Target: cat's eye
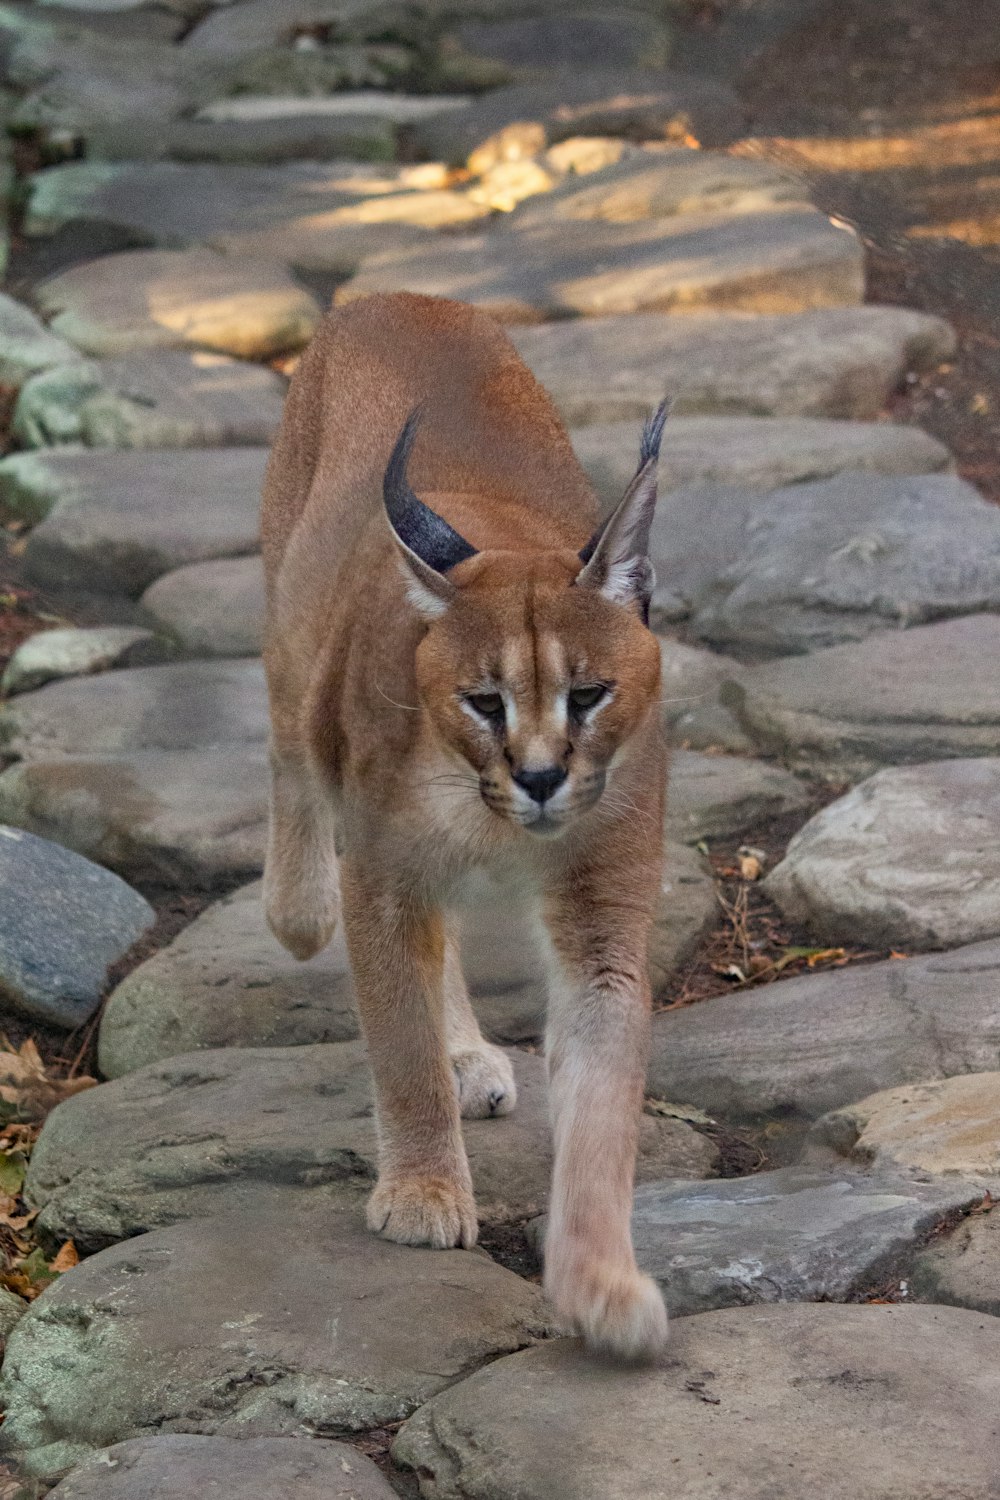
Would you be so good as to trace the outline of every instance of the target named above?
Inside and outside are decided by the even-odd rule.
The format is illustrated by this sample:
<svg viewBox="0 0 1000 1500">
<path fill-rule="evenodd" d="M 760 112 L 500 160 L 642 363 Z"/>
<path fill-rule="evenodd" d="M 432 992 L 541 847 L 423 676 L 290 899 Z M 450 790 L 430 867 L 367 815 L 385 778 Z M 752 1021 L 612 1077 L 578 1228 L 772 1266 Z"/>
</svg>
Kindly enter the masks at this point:
<svg viewBox="0 0 1000 1500">
<path fill-rule="evenodd" d="M 569 702 L 571 707 L 578 712 L 582 712 L 594 707 L 603 699 L 606 693 L 606 688 L 601 684 L 592 684 L 573 688 L 569 694 Z"/>
<path fill-rule="evenodd" d="M 495 692 L 488 693 L 473 693 L 466 696 L 467 703 L 478 713 L 488 719 L 496 720 L 503 717 L 504 707 L 501 695 Z"/>
</svg>

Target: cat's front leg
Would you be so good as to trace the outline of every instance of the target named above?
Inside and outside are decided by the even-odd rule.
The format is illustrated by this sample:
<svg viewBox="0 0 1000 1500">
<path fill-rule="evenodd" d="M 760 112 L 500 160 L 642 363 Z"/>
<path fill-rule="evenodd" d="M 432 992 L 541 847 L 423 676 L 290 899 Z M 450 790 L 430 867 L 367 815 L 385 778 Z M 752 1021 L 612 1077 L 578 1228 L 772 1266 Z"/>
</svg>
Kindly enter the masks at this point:
<svg viewBox="0 0 1000 1500">
<path fill-rule="evenodd" d="M 630 1228 L 635 1160 L 649 1046 L 649 989 L 646 968 L 649 917 L 642 899 L 604 901 L 586 881 L 551 900 L 547 916 L 555 955 L 547 1044 L 555 1149 L 555 1164 L 545 1251 L 545 1288 L 559 1315 L 593 1348 L 623 1359 L 649 1359 L 662 1349 L 667 1335 L 667 1313 L 657 1285 L 636 1266 Z"/>
<path fill-rule="evenodd" d="M 346 857 L 341 866 L 343 913 L 360 1014 L 374 1077 L 379 1136 L 379 1180 L 367 1207 L 368 1228 L 402 1244 L 472 1248 L 478 1236 L 471 1179 L 461 1133 L 458 1099 L 446 1039 L 443 986 L 444 927 L 441 914 L 386 884 L 361 862 Z"/>
</svg>

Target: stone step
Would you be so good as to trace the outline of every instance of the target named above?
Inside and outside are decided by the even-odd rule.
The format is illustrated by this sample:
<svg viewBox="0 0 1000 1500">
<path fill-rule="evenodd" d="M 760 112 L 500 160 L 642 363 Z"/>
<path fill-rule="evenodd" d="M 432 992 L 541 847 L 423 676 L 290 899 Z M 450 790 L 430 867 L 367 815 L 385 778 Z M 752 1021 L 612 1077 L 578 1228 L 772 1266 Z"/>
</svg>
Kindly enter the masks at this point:
<svg viewBox="0 0 1000 1500">
<path fill-rule="evenodd" d="M 257 656 L 262 651 L 265 613 L 263 568 L 259 557 L 251 556 L 194 563 L 161 576 L 145 591 L 140 602 L 145 612 L 187 652 L 196 656 Z"/>
<path fill-rule="evenodd" d="M 346 1185 L 348 1206 L 376 1179 L 378 1150 L 371 1082 L 364 1043 L 350 1042 L 290 1049 L 231 1049 L 184 1054 L 75 1097 L 51 1119 L 34 1149 L 26 1192 L 32 1205 L 41 1209 L 40 1230 L 88 1251 L 190 1218 L 215 1215 L 252 1184 L 279 1184 L 299 1188 L 302 1198 L 318 1187 L 327 1202 Z M 545 1209 L 553 1161 L 545 1063 L 539 1056 L 511 1051 L 519 1099 L 512 1115 L 462 1121 L 480 1218 L 484 1222 L 520 1221 Z M 714 1169 L 717 1147 L 682 1121 L 646 1114 L 642 1126 L 637 1171 L 638 1181 L 705 1176 Z"/>
<path fill-rule="evenodd" d="M 734 708 L 752 739 L 801 769 L 852 778 L 865 776 L 885 765 L 991 754 L 1000 742 L 1000 686 L 982 664 L 1000 655 L 1000 616 L 975 614 L 905 630 L 883 630 L 864 640 L 772 662 L 749 671 L 720 689 L 723 701 Z"/>
<path fill-rule="evenodd" d="M 87 135 L 88 158 L 106 161 L 168 160 L 195 163 L 275 165 L 291 161 L 392 162 L 397 152 L 397 129 L 391 121 L 371 114 L 327 115 L 308 111 L 308 101 L 301 101 L 306 109 L 296 115 L 249 120 L 223 120 L 189 119 L 152 121 L 141 117 L 91 127 Z"/>
<path fill-rule="evenodd" d="M 899 1084 L 995 1069 L 1000 1051 L 1000 1010 L 996 1001 L 1000 970 L 1000 942 L 993 940 L 927 956 L 865 964 L 785 980 L 655 1016 L 650 1086 L 658 1095 L 695 1104 L 715 1116 L 736 1121 L 765 1117 L 809 1119 Z"/>
<path fill-rule="evenodd" d="M 761 654 L 793 653 L 863 639 L 879 631 L 1000 606 L 1000 512 L 957 476 L 942 474 L 904 476 L 844 473 L 825 481 L 786 487 L 766 494 L 724 486 L 687 487 L 664 495 L 654 519 L 651 552 L 660 587 L 666 591 L 667 618 L 675 619 L 677 597 L 689 605 L 689 631 L 716 646 Z M 657 619 L 657 594 L 653 595 L 652 619 Z"/>
<path fill-rule="evenodd" d="M 84 444 L 87 448 L 131 449 L 267 445 L 273 440 L 280 420 L 286 388 L 285 379 L 270 369 L 206 351 L 147 349 L 114 359 L 78 361 L 34 376 L 24 384 L 14 408 L 13 431 L 25 449 Z M 0 475 L 16 469 L 24 456 L 16 454 L 0 461 Z"/>
<path fill-rule="evenodd" d="M 136 250 L 85 262 L 43 282 L 34 290 L 38 306 L 49 319 L 54 332 L 88 355 L 114 356 L 142 349 L 196 347 L 250 359 L 261 359 L 297 350 L 307 343 L 322 316 L 318 302 L 278 262 L 237 261 L 208 250 Z"/>
<path fill-rule="evenodd" d="M 268 931 L 263 914 L 260 883 L 253 883 L 212 906 L 162 950 L 133 970 L 115 989 L 103 1014 L 99 1040 L 101 1072 L 115 1078 L 146 1064 L 197 1048 L 283 1046 L 345 1041 L 359 1035 L 354 993 L 342 924 L 325 952 L 304 964 L 292 959 Z M 461 919 L 462 964 L 477 1013 L 488 1035 L 499 1042 L 534 1040 L 544 1032 L 548 976 L 525 905 L 480 878 L 472 883 Z M 720 919 L 713 884 L 700 857 L 690 849 L 668 843 L 662 897 L 651 943 L 651 979 L 657 995 L 668 994 L 673 978 Z"/>
<path fill-rule="evenodd" d="M 0 382 L 6 388 L 17 390 L 32 376 L 59 366 L 78 362 L 81 357 L 76 349 L 50 332 L 31 310 L 11 297 L 0 293 Z"/>
<path fill-rule="evenodd" d="M 910 1277 L 911 1293 L 924 1301 L 972 1308 L 995 1318 L 1000 1316 L 1000 1215 L 989 1212 L 969 1215 L 950 1236 L 932 1241 L 916 1258 Z"/>
<path fill-rule="evenodd" d="M 540 1290 L 482 1255 L 406 1247 L 376 1238 L 365 1231 L 359 1205 L 342 1209 L 320 1190 L 274 1189 L 275 1199 L 255 1198 L 235 1212 L 158 1231 L 104 1251 L 61 1276 L 23 1316 L 7 1344 L 3 1384 L 7 1416 L 6 1447 L 22 1456 L 24 1474 L 50 1481 L 108 1444 L 149 1432 L 188 1432 L 244 1438 L 298 1436 L 305 1430 L 350 1433 L 398 1421 L 437 1392 L 488 1360 L 523 1347 L 551 1329 Z M 56 1367 L 71 1376 L 54 1384 Z"/>
<path fill-rule="evenodd" d="M 48 588 L 92 590 L 137 596 L 162 574 L 189 563 L 258 551 L 259 497 L 268 451 L 249 448 L 131 453 L 54 449 L 0 459 L 0 506 L 26 522 L 39 522 L 26 540 L 25 566 L 33 580 Z"/>
<path fill-rule="evenodd" d="M 595 1378 L 593 1363 L 573 1341 L 559 1341 L 492 1364 L 429 1402 L 403 1427 L 392 1449 L 396 1461 L 420 1473 L 423 1490 L 465 1500 L 480 1496 L 485 1453 L 493 1493 L 542 1500 L 562 1491 L 579 1500 L 643 1500 L 668 1492 L 672 1500 L 699 1500 L 707 1494 L 725 1494 L 728 1500 L 774 1500 L 779 1484 L 790 1497 L 822 1492 L 825 1500 L 886 1500 L 895 1495 L 942 1497 L 964 1492 L 973 1500 L 987 1500 L 996 1469 L 996 1445 L 991 1423 L 982 1419 L 1000 1403 L 1000 1323 L 981 1315 L 948 1308 L 795 1304 L 717 1312 L 683 1321 L 671 1339 L 669 1364 L 613 1381 Z"/>
<path fill-rule="evenodd" d="M 0 993 L 5 1007 L 50 1025 L 72 1029 L 87 1021 L 101 1001 L 108 971 L 151 926 L 156 915 L 149 903 L 113 874 L 65 848 L 0 822 Z"/>
<path fill-rule="evenodd" d="M 78 676 L 88 676 L 114 668 L 160 664 L 174 654 L 170 642 L 152 631 L 139 626 L 96 626 L 92 627 L 60 627 L 42 630 L 26 639 L 13 653 L 0 679 L 0 696 L 13 696 L 18 693 L 33 690 L 50 682 Z"/>
<path fill-rule="evenodd" d="M 790 918 L 808 926 L 821 940 L 911 951 L 960 946 L 1000 935 L 1000 852 L 989 831 L 1000 814 L 1000 758 L 971 758 L 945 760 L 882 770 L 815 815 L 793 839 L 781 863 L 768 876 L 764 888 Z"/>
<path fill-rule="evenodd" d="M 97 1450 L 51 1492 L 56 1500 L 168 1500 L 170 1496 L 212 1496 L 214 1500 L 274 1500 L 283 1494 L 304 1500 L 394 1500 L 394 1492 L 371 1461 L 355 1448 L 328 1439 L 258 1438 L 227 1438 L 180 1433 L 147 1435 Z"/>
<path fill-rule="evenodd" d="M 536 328 L 514 328 L 511 335 L 519 353 L 553 397 L 563 419 L 571 426 L 646 417 L 669 392 L 676 412 L 871 419 L 909 373 L 932 369 L 955 351 L 954 333 L 942 320 L 906 309 L 866 306 L 779 316 L 722 315 L 669 318 L 651 315 L 570 320 Z"/>
<path fill-rule="evenodd" d="M 407 291 L 471 302 L 509 324 L 521 324 L 586 315 L 612 315 L 654 311 L 684 313 L 711 310 L 782 314 L 861 303 L 864 292 L 861 245 L 851 230 L 834 224 L 815 208 L 790 206 L 740 216 L 693 214 L 627 223 L 575 220 L 493 234 L 456 235 L 439 244 L 367 257 L 354 277 L 335 292 L 337 305 L 374 293 Z"/>
</svg>

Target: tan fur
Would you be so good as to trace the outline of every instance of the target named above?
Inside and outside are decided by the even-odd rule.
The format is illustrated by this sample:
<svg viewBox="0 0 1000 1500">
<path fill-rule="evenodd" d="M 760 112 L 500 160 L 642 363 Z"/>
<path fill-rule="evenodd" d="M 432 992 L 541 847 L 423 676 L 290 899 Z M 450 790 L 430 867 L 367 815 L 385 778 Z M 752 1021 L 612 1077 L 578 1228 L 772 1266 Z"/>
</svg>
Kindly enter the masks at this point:
<svg viewBox="0 0 1000 1500">
<path fill-rule="evenodd" d="M 578 580 L 579 555 L 597 522 L 595 499 L 551 404 L 497 325 L 468 306 L 400 294 L 360 301 L 326 318 L 294 377 L 265 485 L 262 532 L 269 604 L 265 655 L 271 704 L 273 792 L 264 900 L 275 935 L 299 958 L 318 952 L 334 931 L 340 903 L 376 1085 L 382 1168 L 367 1214 L 371 1228 L 403 1243 L 472 1246 L 478 1229 L 459 1116 L 504 1113 L 515 1104 L 514 1082 L 505 1056 L 483 1040 L 464 990 L 451 914 L 468 870 L 481 866 L 536 893 L 552 947 L 552 996 L 547 1044 L 556 1150 L 545 1283 L 561 1315 L 596 1346 L 626 1356 L 645 1356 L 661 1346 L 667 1319 L 656 1287 L 636 1269 L 629 1230 L 634 1162 L 648 1043 L 647 943 L 660 877 L 665 758 L 658 718 L 659 650 L 637 611 Z M 447 573 L 439 612 L 429 620 L 408 596 L 406 569 L 382 503 L 382 479 L 400 429 L 419 402 L 424 408 L 408 472 L 413 490 L 478 550 Z M 530 826 L 538 811 L 512 775 L 552 764 L 568 771 L 542 838 Z M 567 684 L 613 683 L 609 696 L 584 724 L 566 718 Z M 501 731 L 487 728 L 462 695 L 500 683 L 509 706 Z"/>
</svg>

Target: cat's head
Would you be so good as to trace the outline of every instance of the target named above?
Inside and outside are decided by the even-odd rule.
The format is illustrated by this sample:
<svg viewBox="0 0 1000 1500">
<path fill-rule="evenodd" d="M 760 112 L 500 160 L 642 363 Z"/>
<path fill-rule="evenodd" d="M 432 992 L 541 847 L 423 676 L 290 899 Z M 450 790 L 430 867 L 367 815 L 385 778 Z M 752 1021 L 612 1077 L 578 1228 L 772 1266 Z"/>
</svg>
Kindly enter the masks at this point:
<svg viewBox="0 0 1000 1500">
<path fill-rule="evenodd" d="M 603 797 L 612 770 L 659 702 L 660 646 L 646 624 L 654 577 L 648 554 L 650 529 L 656 501 L 656 471 L 666 407 L 661 407 L 645 426 L 637 472 L 624 497 L 582 551 L 478 551 L 412 492 L 406 479 L 407 460 L 417 425 L 414 417 L 405 426 L 385 475 L 385 505 L 400 553 L 410 599 L 428 623 L 416 659 L 418 695 L 443 744 L 471 770 L 468 781 L 494 813 L 540 836 L 559 834 Z"/>
</svg>

